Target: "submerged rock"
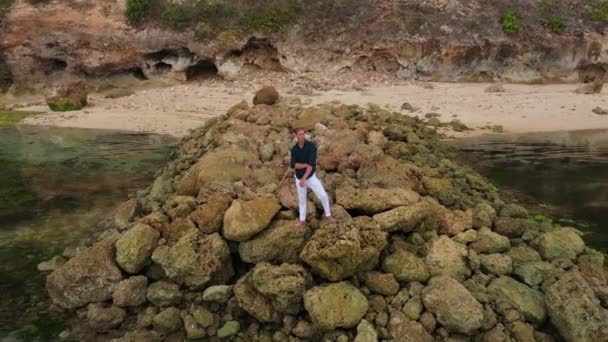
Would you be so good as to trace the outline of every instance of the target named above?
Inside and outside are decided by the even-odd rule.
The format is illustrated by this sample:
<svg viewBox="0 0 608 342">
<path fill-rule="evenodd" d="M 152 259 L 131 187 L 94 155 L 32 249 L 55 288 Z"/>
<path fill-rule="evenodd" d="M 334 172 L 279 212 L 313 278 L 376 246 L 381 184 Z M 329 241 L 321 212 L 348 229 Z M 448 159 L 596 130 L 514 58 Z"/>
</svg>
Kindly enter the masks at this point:
<svg viewBox="0 0 608 342">
<path fill-rule="evenodd" d="M 52 300 L 57 304 L 64 308 L 69 309 L 80 307 L 92 302 L 101 302 L 112 298 L 112 294 L 116 286 L 123 278 L 122 274 L 115 262 L 114 255 L 114 249 L 111 242 L 104 241 L 96 244 L 84 250 L 51 273 L 47 279 L 47 289 Z"/>
</svg>

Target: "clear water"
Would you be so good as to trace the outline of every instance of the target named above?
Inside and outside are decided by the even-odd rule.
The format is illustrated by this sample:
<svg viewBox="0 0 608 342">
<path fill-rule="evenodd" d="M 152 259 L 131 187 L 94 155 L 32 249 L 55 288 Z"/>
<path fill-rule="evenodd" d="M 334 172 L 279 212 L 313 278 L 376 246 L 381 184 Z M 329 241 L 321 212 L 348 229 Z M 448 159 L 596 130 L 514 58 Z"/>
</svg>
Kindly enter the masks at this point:
<svg viewBox="0 0 608 342">
<path fill-rule="evenodd" d="M 45 312 L 48 301 L 43 277 L 36 269 L 37 264 L 59 253 L 66 247 L 90 236 L 97 223 L 108 216 L 114 206 L 127 198 L 128 193 L 148 185 L 157 169 L 165 162 L 176 141 L 171 137 L 155 135 L 99 130 L 54 128 L 25 126 L 0 126 L 0 225 L 0 340 L 53 340 L 63 328 L 63 316 Z"/>
<path fill-rule="evenodd" d="M 456 140 L 454 144 L 462 153 L 462 157 L 465 162 L 492 181 L 501 189 L 514 191 L 548 209 L 556 219 L 562 220 L 564 224 L 574 225 L 587 232 L 586 241 L 591 246 L 608 251 L 608 130 L 582 130 L 577 131 L 512 135 L 496 135 Z"/>
</svg>

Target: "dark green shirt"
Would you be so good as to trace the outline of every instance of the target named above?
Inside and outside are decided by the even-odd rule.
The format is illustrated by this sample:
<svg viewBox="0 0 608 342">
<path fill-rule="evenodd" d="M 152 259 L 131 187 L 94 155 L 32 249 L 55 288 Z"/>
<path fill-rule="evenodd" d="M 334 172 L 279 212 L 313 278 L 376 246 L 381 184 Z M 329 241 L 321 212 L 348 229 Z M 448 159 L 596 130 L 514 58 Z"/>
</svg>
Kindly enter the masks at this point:
<svg viewBox="0 0 608 342">
<path fill-rule="evenodd" d="M 290 167 L 295 168 L 295 163 L 305 163 L 312 166 L 312 171 L 309 176 L 310 177 L 315 173 L 316 167 L 316 162 L 317 148 L 314 142 L 306 141 L 301 149 L 297 143 L 291 148 L 291 158 Z M 302 169 L 296 169 L 295 173 L 297 179 L 301 179 L 304 175 L 306 171 L 306 167 Z"/>
</svg>

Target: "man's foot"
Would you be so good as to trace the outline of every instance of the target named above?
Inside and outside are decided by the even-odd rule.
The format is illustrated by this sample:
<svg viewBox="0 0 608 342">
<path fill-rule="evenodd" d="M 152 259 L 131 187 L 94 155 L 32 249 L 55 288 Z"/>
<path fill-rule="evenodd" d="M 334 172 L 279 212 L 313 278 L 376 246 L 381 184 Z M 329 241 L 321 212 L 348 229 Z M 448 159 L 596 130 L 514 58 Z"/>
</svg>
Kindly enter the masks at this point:
<svg viewBox="0 0 608 342">
<path fill-rule="evenodd" d="M 336 219 L 332 216 L 325 216 L 324 218 L 325 222 L 332 223 L 336 223 Z"/>
<path fill-rule="evenodd" d="M 298 228 L 302 228 L 304 227 L 306 223 L 305 221 L 297 220 L 296 223 L 296 227 Z"/>
</svg>

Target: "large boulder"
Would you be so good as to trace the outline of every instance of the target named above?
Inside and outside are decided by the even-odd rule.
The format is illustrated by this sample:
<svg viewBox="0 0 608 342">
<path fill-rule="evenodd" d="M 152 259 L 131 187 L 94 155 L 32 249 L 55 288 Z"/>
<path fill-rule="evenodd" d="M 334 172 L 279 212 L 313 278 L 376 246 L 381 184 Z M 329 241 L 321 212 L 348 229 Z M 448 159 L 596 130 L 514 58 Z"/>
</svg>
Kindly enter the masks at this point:
<svg viewBox="0 0 608 342">
<path fill-rule="evenodd" d="M 390 232 L 397 231 L 410 232 L 430 213 L 430 205 L 426 202 L 418 202 L 408 206 L 402 206 L 374 215 L 373 218 L 385 231 Z"/>
<path fill-rule="evenodd" d="M 492 231 L 488 227 L 483 227 L 478 230 L 477 239 L 468 246 L 478 253 L 501 253 L 505 252 L 509 250 L 511 246 L 509 238 L 505 236 L 499 234 Z"/>
<path fill-rule="evenodd" d="M 382 263 L 382 267 L 384 271 L 393 274 L 397 280 L 404 282 L 409 282 L 416 281 L 425 283 L 430 277 L 427 267 L 423 259 L 420 258 L 408 251 L 398 248 L 395 251 L 395 252 L 385 257 Z"/>
<path fill-rule="evenodd" d="M 519 282 L 512 278 L 505 276 L 500 276 L 491 282 L 488 288 L 488 292 L 492 300 L 495 304 L 497 312 L 505 314 L 508 310 L 517 310 L 522 314 L 526 320 L 535 324 L 542 324 L 546 319 L 546 314 L 545 300 L 542 293 L 527 286 Z"/>
<path fill-rule="evenodd" d="M 483 318 L 483 307 L 471 294 L 465 287 L 453 278 L 448 276 L 440 276 L 432 278 L 422 292 L 422 298 L 425 308 L 436 316 L 438 322 L 451 332 L 471 335 L 482 326 Z"/>
<path fill-rule="evenodd" d="M 111 299 L 114 290 L 116 286 L 123 278 L 122 274 L 115 261 L 114 251 L 114 247 L 112 243 L 107 241 L 103 241 L 83 250 L 74 257 L 58 268 L 47 277 L 47 289 L 52 300 L 57 304 L 66 309 L 71 309 L 80 307 L 92 302 L 99 302 Z"/>
<path fill-rule="evenodd" d="M 514 266 L 518 266 L 518 265 L 530 262 L 538 261 L 542 261 L 542 257 L 540 255 L 536 250 L 529 246 L 525 244 L 521 244 L 510 249 L 507 254 L 511 257 Z"/>
<path fill-rule="evenodd" d="M 359 189 L 348 185 L 344 185 L 336 189 L 336 203 L 343 206 L 346 210 L 359 210 L 366 214 L 374 214 L 401 206 L 407 206 L 418 202 L 420 197 L 416 192 L 400 188 L 385 189 L 379 188 L 367 188 Z"/>
<path fill-rule="evenodd" d="M 304 294 L 304 305 L 312 320 L 315 325 L 324 330 L 332 330 L 338 328 L 351 328 L 357 325 L 365 315 L 368 309 L 368 302 L 366 298 L 357 288 L 346 282 L 341 282 L 337 283 L 332 283 L 314 287 Z"/>
<path fill-rule="evenodd" d="M 398 292 L 400 287 L 394 275 L 390 273 L 383 273 L 375 271 L 370 271 L 362 273 L 362 277 L 367 287 L 373 292 L 383 295 L 387 296 L 394 295 Z"/>
<path fill-rule="evenodd" d="M 232 197 L 227 194 L 221 193 L 215 194 L 217 195 L 210 196 L 208 202 L 198 207 L 195 211 L 190 214 L 190 218 L 203 233 L 210 234 L 219 231 L 223 224 L 224 216 L 229 207 L 232 202 Z"/>
<path fill-rule="evenodd" d="M 520 218 L 502 217 L 498 217 L 495 221 L 494 231 L 502 235 L 510 237 L 510 238 L 519 237 L 529 230 L 537 229 L 538 225 L 533 221 L 528 219 Z"/>
<path fill-rule="evenodd" d="M 138 273 L 145 265 L 149 263 L 150 257 L 160 237 L 160 233 L 156 230 L 144 224 L 138 223 L 123 234 L 116 242 L 116 260 L 119 266 L 128 273 Z"/>
<path fill-rule="evenodd" d="M 391 310 L 390 315 L 390 319 L 388 323 L 388 332 L 393 341 L 408 342 L 433 342 L 433 338 L 425 329 L 423 325 L 413 320 L 412 320 L 399 310 Z"/>
<path fill-rule="evenodd" d="M 70 111 L 82 109 L 84 107 L 88 104 L 88 93 L 86 85 L 81 82 L 73 82 L 69 83 L 63 84 L 53 89 L 53 93 L 46 97 L 46 103 L 52 111 Z"/>
<path fill-rule="evenodd" d="M 177 194 L 182 195 L 198 196 L 204 199 L 215 193 L 232 189 L 232 184 L 242 179 L 249 169 L 247 166 L 259 163 L 257 149 L 250 147 L 234 144 L 230 144 L 221 146 L 205 154 L 176 185 Z M 199 194 L 202 189 L 203 193 Z"/>
<path fill-rule="evenodd" d="M 545 279 L 555 272 L 555 267 L 547 262 L 541 261 L 530 261 L 516 266 L 513 272 L 514 276 L 526 284 L 530 286 L 534 286 L 542 284 Z"/>
<path fill-rule="evenodd" d="M 547 288 L 545 295 L 548 313 L 551 321 L 566 341 L 579 341 L 584 342 L 601 341 L 605 341 L 608 336 L 608 310 L 600 306 L 600 302 L 595 296 L 591 288 L 587 284 L 579 272 L 575 271 L 570 271 L 561 275 L 557 281 Z"/>
<path fill-rule="evenodd" d="M 363 163 L 357 172 L 357 178 L 363 187 L 377 187 L 386 189 L 399 188 L 412 190 L 418 192 L 422 190 L 418 176 L 418 171 L 415 165 L 411 162 L 391 157 L 387 155 L 382 155 L 375 158 L 369 159 L 367 162 Z"/>
<path fill-rule="evenodd" d="M 472 211 L 468 210 L 469 211 L 453 210 L 455 211 L 445 210 L 441 216 L 441 220 L 439 232 L 440 234 L 444 234 L 449 236 L 453 236 L 464 231 L 473 227 L 473 220 Z"/>
<path fill-rule="evenodd" d="M 585 246 L 584 242 L 575 229 L 567 227 L 563 227 L 543 234 L 533 241 L 533 244 L 545 260 L 553 260 L 559 258 L 567 258 L 573 260 L 584 251 Z"/>
<path fill-rule="evenodd" d="M 439 200 L 440 203 L 447 206 L 451 206 L 455 203 L 456 197 L 452 183 L 449 179 L 424 176 L 422 179 L 422 181 L 426 190 L 430 195 Z"/>
<path fill-rule="evenodd" d="M 277 90 L 272 86 L 266 86 L 257 91 L 253 99 L 253 104 L 256 105 L 263 104 L 268 105 L 272 105 L 276 103 L 279 98 L 279 94 Z"/>
<path fill-rule="evenodd" d="M 231 206 L 226 212 L 224 218 L 223 234 L 226 239 L 236 241 L 245 241 L 250 239 L 250 238 L 266 228 L 270 223 L 275 214 L 279 211 L 280 205 L 275 198 L 258 198 L 253 200 L 245 202 L 238 200 L 233 201 Z"/>
<path fill-rule="evenodd" d="M 290 221 L 282 220 L 277 220 L 272 223 L 270 227 L 266 229 L 251 240 L 240 243 L 238 249 L 241 260 L 248 263 L 258 263 L 264 261 L 279 264 L 286 262 L 293 263 L 300 261 L 299 255 L 303 248 L 306 239 L 310 234 L 307 229 L 297 229 L 295 220 Z"/>
<path fill-rule="evenodd" d="M 513 267 L 511 258 L 505 254 L 493 253 L 495 254 L 483 254 L 479 256 L 480 260 L 481 270 L 486 273 L 496 275 L 510 275 L 513 271 Z"/>
<path fill-rule="evenodd" d="M 199 231 L 195 230 L 185 235 L 181 238 L 172 246 L 158 246 L 152 255 L 152 260 L 161 266 L 169 278 L 181 284 L 186 285 L 192 288 L 200 288 L 209 283 L 222 283 L 228 280 L 233 274 L 232 262 L 229 247 L 219 234 L 215 233 L 204 237 Z"/>
<path fill-rule="evenodd" d="M 494 219 L 495 219 L 497 214 L 495 209 L 487 203 L 483 202 L 477 205 L 473 210 L 473 225 L 475 228 L 488 227 L 492 227 Z"/>
<path fill-rule="evenodd" d="M 439 237 L 431 240 L 425 262 L 431 276 L 446 275 L 451 276 L 459 281 L 463 281 L 471 275 L 471 271 L 468 266 L 467 259 L 468 254 L 466 246 L 456 242 L 449 238 L 448 236 L 443 235 Z"/>
<path fill-rule="evenodd" d="M 311 238 L 306 244 L 300 255 L 301 259 L 311 266 L 314 271 L 325 278 L 332 281 L 336 281 L 347 278 L 361 271 L 371 270 L 377 265 L 380 254 L 387 244 L 387 234 L 370 217 L 360 216 L 349 222 L 342 222 L 335 224 L 328 224 L 316 230 Z"/>
<path fill-rule="evenodd" d="M 242 308 L 261 322 L 271 322 L 276 321 L 282 317 L 282 314 L 289 314 L 296 315 L 302 310 L 302 298 L 305 292 L 312 284 L 312 279 L 308 272 L 301 266 L 296 264 L 283 264 L 280 266 L 275 266 L 268 263 L 259 263 L 246 275 L 239 280 L 234 287 L 234 294 L 241 308 Z"/>
</svg>

